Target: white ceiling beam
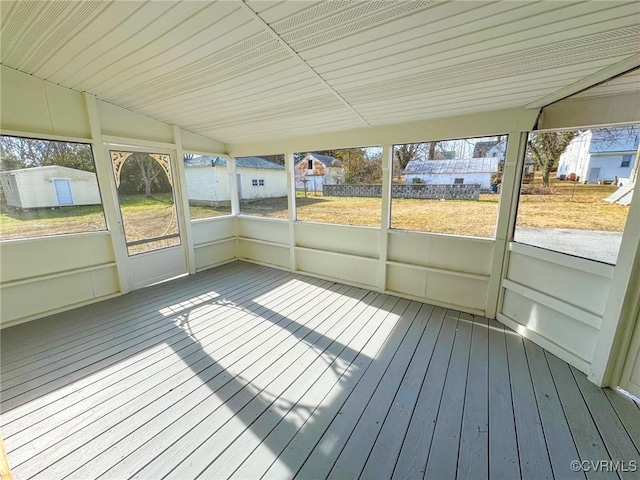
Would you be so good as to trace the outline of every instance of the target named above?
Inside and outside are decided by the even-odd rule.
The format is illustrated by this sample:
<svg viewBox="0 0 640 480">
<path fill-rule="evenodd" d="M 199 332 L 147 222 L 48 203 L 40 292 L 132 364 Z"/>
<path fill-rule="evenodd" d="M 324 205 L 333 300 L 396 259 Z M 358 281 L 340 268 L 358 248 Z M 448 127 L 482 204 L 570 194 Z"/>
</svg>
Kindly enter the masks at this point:
<svg viewBox="0 0 640 480">
<path fill-rule="evenodd" d="M 239 0 L 239 3 L 242 7 L 249 15 L 263 26 L 263 27 L 278 43 L 310 73 L 321 82 L 321 84 L 337 98 L 347 107 L 367 126 L 371 126 L 369 122 L 336 90 L 315 70 L 283 39 L 279 35 L 276 31 L 245 3 L 245 0 Z"/>
<path fill-rule="evenodd" d="M 570 96 L 578 93 L 626 72 L 636 69 L 640 67 L 640 54 L 636 54 L 621 61 L 607 67 L 550 94 L 526 105 L 525 108 L 530 109 L 535 109 L 544 107 Z"/>
</svg>

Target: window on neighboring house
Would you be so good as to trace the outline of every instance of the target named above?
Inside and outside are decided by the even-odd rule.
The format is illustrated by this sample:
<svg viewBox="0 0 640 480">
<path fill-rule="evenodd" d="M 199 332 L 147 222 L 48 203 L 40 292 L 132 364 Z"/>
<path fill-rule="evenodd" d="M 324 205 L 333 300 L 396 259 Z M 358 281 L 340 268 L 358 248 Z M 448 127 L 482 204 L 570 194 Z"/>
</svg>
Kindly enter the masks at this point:
<svg viewBox="0 0 640 480">
<path fill-rule="evenodd" d="M 91 232 L 106 230 L 106 225 L 91 145 L 80 143 L 29 138 L 1 135 L 0 140 L 0 171 L 14 173 L 11 177 L 4 176 L 4 198 L 0 208 L 0 240 L 37 237 L 60 234 Z"/>
<path fill-rule="evenodd" d="M 252 186 L 258 186 L 258 180 L 256 179 L 252 179 Z"/>
<path fill-rule="evenodd" d="M 252 179 L 252 186 L 265 186 L 264 179 Z"/>
<path fill-rule="evenodd" d="M 258 186 L 263 186 L 265 185 L 264 180 L 265 179 L 259 179 L 258 184 L 260 185 Z"/>
<path fill-rule="evenodd" d="M 464 179 L 462 178 L 455 178 L 454 180 L 454 184 L 462 184 L 464 183 Z"/>
<path fill-rule="evenodd" d="M 308 161 L 308 170 L 313 170 L 313 161 L 314 160 L 310 159 Z"/>
<path fill-rule="evenodd" d="M 632 155 L 628 154 L 627 155 L 623 155 L 622 160 L 620 167 L 622 168 L 626 168 L 630 166 L 631 159 Z"/>
</svg>

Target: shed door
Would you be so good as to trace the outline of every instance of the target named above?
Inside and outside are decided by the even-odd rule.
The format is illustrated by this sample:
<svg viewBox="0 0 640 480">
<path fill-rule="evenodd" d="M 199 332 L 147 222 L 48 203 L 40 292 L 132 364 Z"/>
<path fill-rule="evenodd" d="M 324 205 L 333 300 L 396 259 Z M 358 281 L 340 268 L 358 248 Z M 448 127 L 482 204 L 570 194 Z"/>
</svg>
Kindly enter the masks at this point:
<svg viewBox="0 0 640 480">
<path fill-rule="evenodd" d="M 58 205 L 62 206 L 67 205 L 73 205 L 73 199 L 71 190 L 70 185 L 70 179 L 53 179 L 54 185 L 58 202 Z"/>
</svg>

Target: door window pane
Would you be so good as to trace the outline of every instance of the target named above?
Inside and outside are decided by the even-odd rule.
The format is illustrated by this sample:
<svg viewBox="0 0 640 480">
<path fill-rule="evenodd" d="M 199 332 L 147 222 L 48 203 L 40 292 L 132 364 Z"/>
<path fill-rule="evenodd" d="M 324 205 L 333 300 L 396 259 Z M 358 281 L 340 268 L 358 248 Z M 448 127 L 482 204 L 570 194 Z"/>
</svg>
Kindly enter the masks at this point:
<svg viewBox="0 0 640 480">
<path fill-rule="evenodd" d="M 110 152 L 115 177 L 129 256 L 181 244 L 176 210 L 174 201 L 170 163 L 170 156 L 166 154 L 146 153 L 119 151 Z"/>
</svg>

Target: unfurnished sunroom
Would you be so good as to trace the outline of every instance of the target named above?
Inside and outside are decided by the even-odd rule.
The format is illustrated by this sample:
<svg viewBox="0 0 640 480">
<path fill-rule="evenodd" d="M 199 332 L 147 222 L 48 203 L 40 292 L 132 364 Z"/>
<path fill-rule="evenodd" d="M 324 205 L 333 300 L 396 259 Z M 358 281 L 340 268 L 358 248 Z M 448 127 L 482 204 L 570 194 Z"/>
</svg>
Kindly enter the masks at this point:
<svg viewBox="0 0 640 480">
<path fill-rule="evenodd" d="M 2 474 L 22 478 L 592 478 L 637 478 L 640 452 L 640 195 L 636 190 L 640 160 L 640 5 L 636 2 L 242 1 L 20 2 L 0 2 L 1 33 L 0 188 L 1 428 L 5 451 Z"/>
</svg>

